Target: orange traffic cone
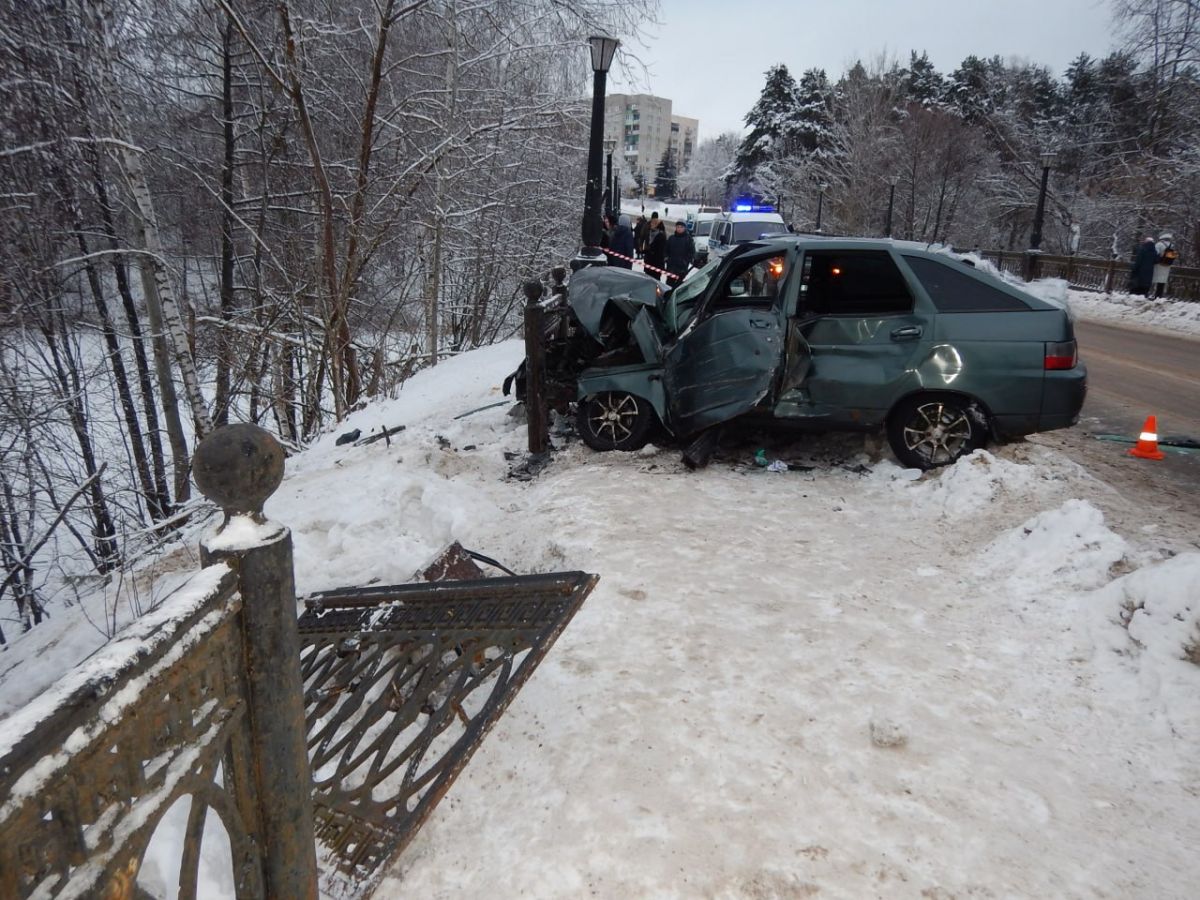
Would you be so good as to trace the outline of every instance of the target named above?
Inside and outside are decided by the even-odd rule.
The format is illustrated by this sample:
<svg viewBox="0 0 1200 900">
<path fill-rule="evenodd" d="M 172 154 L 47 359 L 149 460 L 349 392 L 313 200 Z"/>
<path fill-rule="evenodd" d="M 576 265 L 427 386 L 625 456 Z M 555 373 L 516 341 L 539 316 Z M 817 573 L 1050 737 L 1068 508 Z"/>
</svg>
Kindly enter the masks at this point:
<svg viewBox="0 0 1200 900">
<path fill-rule="evenodd" d="M 1164 454 L 1158 449 L 1158 439 L 1155 415 L 1149 415 L 1146 420 L 1136 446 L 1129 451 L 1129 455 L 1140 459 L 1161 460 L 1165 458 Z"/>
</svg>

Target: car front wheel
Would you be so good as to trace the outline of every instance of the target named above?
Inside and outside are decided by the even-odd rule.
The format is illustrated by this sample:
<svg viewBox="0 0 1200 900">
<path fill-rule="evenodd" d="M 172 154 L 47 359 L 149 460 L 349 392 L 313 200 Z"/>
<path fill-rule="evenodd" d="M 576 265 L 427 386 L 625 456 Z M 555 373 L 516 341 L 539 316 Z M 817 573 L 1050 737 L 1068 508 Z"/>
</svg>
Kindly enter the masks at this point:
<svg viewBox="0 0 1200 900">
<path fill-rule="evenodd" d="M 987 437 L 987 417 L 977 404 L 964 398 L 948 396 L 918 396 L 903 401 L 894 409 L 887 422 L 887 435 L 892 451 L 903 466 L 925 470 L 947 465 L 985 445 Z"/>
<path fill-rule="evenodd" d="M 576 424 L 579 435 L 590 448 L 599 451 L 634 451 L 645 445 L 655 420 L 655 414 L 646 400 L 624 392 L 606 392 L 589 397 L 577 403 Z"/>
</svg>

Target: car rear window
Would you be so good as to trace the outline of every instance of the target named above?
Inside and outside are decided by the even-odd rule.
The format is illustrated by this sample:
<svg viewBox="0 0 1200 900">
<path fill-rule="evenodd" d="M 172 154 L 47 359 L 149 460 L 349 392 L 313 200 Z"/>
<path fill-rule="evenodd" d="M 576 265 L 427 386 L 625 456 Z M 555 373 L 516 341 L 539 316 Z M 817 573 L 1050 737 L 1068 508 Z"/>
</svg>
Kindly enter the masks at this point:
<svg viewBox="0 0 1200 900">
<path fill-rule="evenodd" d="M 926 258 L 906 255 L 905 260 L 939 311 L 946 312 L 975 312 L 1017 310 L 1029 310 L 1030 306 L 1018 298 L 978 280 L 951 264 Z"/>
</svg>

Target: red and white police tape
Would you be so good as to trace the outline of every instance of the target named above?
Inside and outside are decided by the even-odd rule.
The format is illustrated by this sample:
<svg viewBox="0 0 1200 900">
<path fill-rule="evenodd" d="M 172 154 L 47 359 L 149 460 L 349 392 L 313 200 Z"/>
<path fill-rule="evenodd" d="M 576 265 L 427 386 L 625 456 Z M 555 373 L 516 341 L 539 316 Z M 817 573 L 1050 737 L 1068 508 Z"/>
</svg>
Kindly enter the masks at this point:
<svg viewBox="0 0 1200 900">
<path fill-rule="evenodd" d="M 670 279 L 682 280 L 684 276 L 677 275 L 666 270 L 647 264 L 643 262 L 643 268 L 658 272 Z M 605 254 L 633 263 L 637 261 L 633 258 L 618 253 L 607 248 L 601 248 Z"/>
</svg>

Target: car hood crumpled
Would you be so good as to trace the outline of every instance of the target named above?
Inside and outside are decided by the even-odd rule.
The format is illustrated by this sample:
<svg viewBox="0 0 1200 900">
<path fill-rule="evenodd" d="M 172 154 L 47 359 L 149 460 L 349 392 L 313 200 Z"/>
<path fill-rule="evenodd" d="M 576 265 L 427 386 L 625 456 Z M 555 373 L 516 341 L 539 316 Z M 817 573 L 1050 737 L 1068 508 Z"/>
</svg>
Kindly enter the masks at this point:
<svg viewBox="0 0 1200 900">
<path fill-rule="evenodd" d="M 580 270 L 572 275 L 569 285 L 569 305 L 580 325 L 591 335 L 598 336 L 605 309 L 610 302 L 614 302 L 632 319 L 638 307 L 646 306 L 657 309 L 659 293 L 659 283 L 649 276 L 629 270 L 604 266 L 593 266 Z"/>
</svg>

